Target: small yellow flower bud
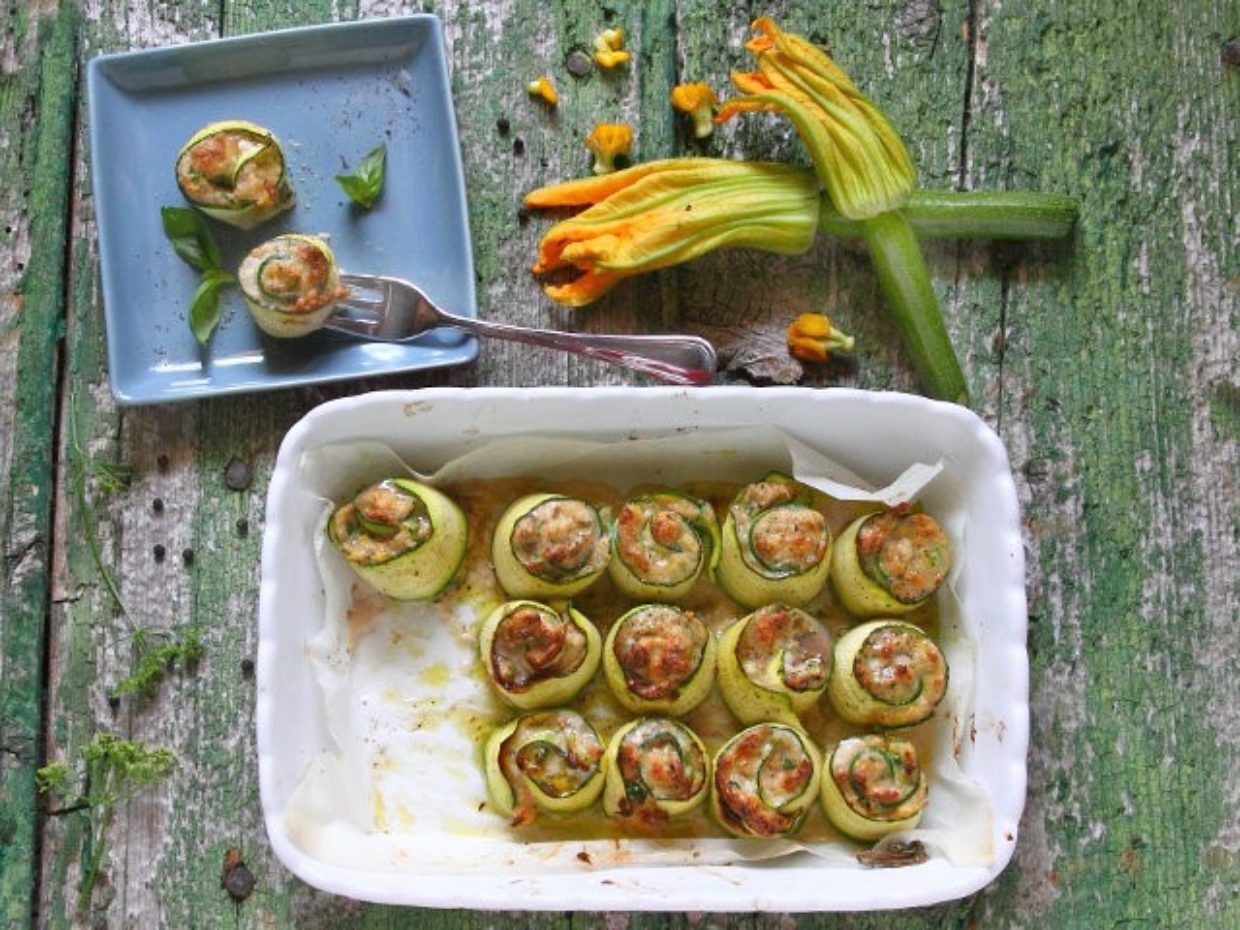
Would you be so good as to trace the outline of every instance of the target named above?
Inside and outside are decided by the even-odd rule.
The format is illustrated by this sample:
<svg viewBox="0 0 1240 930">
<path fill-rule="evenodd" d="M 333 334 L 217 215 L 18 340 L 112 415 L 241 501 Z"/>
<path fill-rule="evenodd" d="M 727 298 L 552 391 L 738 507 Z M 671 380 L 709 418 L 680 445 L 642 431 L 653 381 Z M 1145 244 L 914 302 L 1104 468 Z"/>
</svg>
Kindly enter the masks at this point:
<svg viewBox="0 0 1240 930">
<path fill-rule="evenodd" d="M 600 123 L 595 126 L 587 138 L 585 145 L 595 156 L 593 171 L 598 176 L 616 171 L 616 158 L 627 157 L 630 153 L 632 142 L 632 130 L 625 124 L 616 124 Z"/>
<path fill-rule="evenodd" d="M 802 313 L 787 327 L 787 342 L 790 353 L 796 358 L 809 362 L 825 362 L 832 351 L 852 352 L 855 341 L 852 337 L 835 328 L 826 315 L 817 313 Z"/>
<path fill-rule="evenodd" d="M 713 121 L 714 109 L 718 102 L 717 96 L 706 82 L 677 85 L 672 89 L 671 102 L 674 108 L 691 116 L 694 124 L 694 133 L 696 138 L 704 138 L 713 132 Z"/>
<path fill-rule="evenodd" d="M 527 85 L 527 90 L 531 95 L 542 99 L 549 105 L 553 107 L 558 104 L 558 94 L 554 86 L 548 76 L 542 75 L 535 80 L 531 82 Z"/>
</svg>

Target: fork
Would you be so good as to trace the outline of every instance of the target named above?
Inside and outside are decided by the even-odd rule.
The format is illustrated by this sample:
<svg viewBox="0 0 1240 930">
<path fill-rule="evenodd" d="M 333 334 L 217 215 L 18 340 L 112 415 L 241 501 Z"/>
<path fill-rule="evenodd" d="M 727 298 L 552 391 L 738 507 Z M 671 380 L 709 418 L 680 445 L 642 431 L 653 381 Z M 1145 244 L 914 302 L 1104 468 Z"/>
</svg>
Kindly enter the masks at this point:
<svg viewBox="0 0 1240 930">
<path fill-rule="evenodd" d="M 713 345 L 700 337 L 685 335 L 620 335 L 573 333 L 515 326 L 458 316 L 437 306 L 416 285 L 397 277 L 341 274 L 339 281 L 350 290 L 324 327 L 379 342 L 404 342 L 439 326 L 450 326 L 473 334 L 563 350 L 607 361 L 674 384 L 707 385 L 713 382 L 717 360 Z"/>
</svg>

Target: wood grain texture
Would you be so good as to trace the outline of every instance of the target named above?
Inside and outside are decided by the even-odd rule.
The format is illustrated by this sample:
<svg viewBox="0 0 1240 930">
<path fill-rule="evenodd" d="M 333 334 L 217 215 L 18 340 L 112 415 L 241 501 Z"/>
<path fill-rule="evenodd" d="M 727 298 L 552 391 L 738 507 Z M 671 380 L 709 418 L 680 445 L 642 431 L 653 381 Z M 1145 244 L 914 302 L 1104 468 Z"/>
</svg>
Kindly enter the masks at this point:
<svg viewBox="0 0 1240 930">
<path fill-rule="evenodd" d="M 1224 63 L 1223 42 L 1240 32 L 1239 12 L 1225 0 L 1162 3 L 873 0 L 864 4 L 657 2 L 606 4 L 501 0 L 473 3 L 98 0 L 84 4 L 81 55 L 308 23 L 432 10 L 444 19 L 471 209 L 480 314 L 508 322 L 608 331 L 692 328 L 720 341 L 736 379 L 914 388 L 911 370 L 884 315 L 864 248 L 823 239 L 807 256 L 789 259 L 735 251 L 623 285 L 588 312 L 554 308 L 526 273 L 547 220 L 518 212 L 523 192 L 590 170 L 582 140 L 596 120 L 631 122 L 643 160 L 686 152 L 806 161 L 795 135 L 775 118 L 747 117 L 694 144 L 665 102 L 676 80 L 725 82 L 729 69 L 749 67 L 741 44 L 752 16 L 765 11 L 827 46 L 907 137 L 923 187 L 1070 191 L 1085 205 L 1078 237 L 1062 249 L 934 243 L 925 254 L 978 409 L 1008 442 L 1027 519 L 1034 725 L 1029 804 L 1014 864 L 994 886 L 966 901 L 888 916 L 484 914 L 379 908 L 321 894 L 291 877 L 268 849 L 257 798 L 253 681 L 242 665 L 254 652 L 263 494 L 280 437 L 319 401 L 369 387 L 630 383 L 641 379 L 602 364 L 496 343 L 463 370 L 172 406 L 117 410 L 106 387 L 84 110 L 72 63 L 75 3 L 16 18 L 1 53 L 0 113 L 28 127 L 0 147 L 1 176 L 30 182 L 30 197 L 0 192 L 8 245 L 27 270 L 0 269 L 0 533 L 5 540 L 0 663 L 0 916 L 19 925 L 29 914 L 33 812 L 31 777 L 39 739 L 38 674 L 48 579 L 46 545 L 53 538 L 45 755 L 69 758 L 101 727 L 177 751 L 179 771 L 119 811 L 91 913 L 74 913 L 85 836 L 80 815 L 44 817 L 37 901 L 41 926 L 654 928 L 1240 926 L 1240 778 L 1233 763 L 1240 744 L 1231 674 L 1240 660 L 1240 486 L 1240 267 L 1237 198 L 1240 72 Z M 208 654 L 194 671 L 170 675 L 152 701 L 107 698 L 133 662 L 132 627 L 175 628 L 200 626 Z M 801 309 L 825 310 L 861 344 L 855 362 L 804 373 L 783 354 L 782 327 Z M 605 26 L 623 24 L 636 60 L 624 73 L 570 77 L 564 61 Z M 84 513 L 69 479 L 71 425 L 88 454 L 130 464 L 134 482 L 114 495 L 90 482 Z M 254 893 L 238 904 L 219 885 L 225 854 L 235 847 L 258 881 Z M 104 591 L 83 534 L 90 517 L 129 610 L 124 618 Z M 529 98 L 524 84 L 542 71 L 555 78 L 562 104 L 551 113 Z M 232 458 L 251 464 L 256 480 L 247 491 L 229 490 L 222 477 Z M 63 318 L 66 336 L 63 385 L 48 381 Z M 72 178 L 71 227 L 63 228 L 65 190 Z"/>
<path fill-rule="evenodd" d="M 6 266 L 0 274 L 0 435 L 0 546 L 0 832 L 0 924 L 17 927 L 28 925 L 32 912 L 37 839 L 35 776 L 40 754 L 45 625 L 49 578 L 53 481 L 51 447 L 57 398 L 58 343 L 63 309 L 65 218 L 70 169 L 68 153 L 75 92 L 76 10 L 38 4 L 27 9 L 8 8 L 0 57 L 4 61 L 0 90 L 0 125 L 4 126 L 0 170 L 6 190 L 0 210 L 5 222 Z"/>
</svg>

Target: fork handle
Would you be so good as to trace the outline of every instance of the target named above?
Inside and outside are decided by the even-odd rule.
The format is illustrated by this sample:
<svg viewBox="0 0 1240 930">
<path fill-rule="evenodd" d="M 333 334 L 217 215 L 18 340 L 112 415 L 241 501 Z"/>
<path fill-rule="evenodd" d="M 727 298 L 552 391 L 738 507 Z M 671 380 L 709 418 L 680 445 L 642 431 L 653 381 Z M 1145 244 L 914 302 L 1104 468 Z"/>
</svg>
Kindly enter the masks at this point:
<svg viewBox="0 0 1240 930">
<path fill-rule="evenodd" d="M 441 311 L 443 323 L 479 335 L 561 350 L 603 360 L 652 376 L 668 383 L 688 385 L 708 385 L 713 382 L 717 365 L 716 351 L 708 341 L 699 337 L 686 335 L 623 335 L 576 333 L 521 327 L 461 317 Z"/>
</svg>

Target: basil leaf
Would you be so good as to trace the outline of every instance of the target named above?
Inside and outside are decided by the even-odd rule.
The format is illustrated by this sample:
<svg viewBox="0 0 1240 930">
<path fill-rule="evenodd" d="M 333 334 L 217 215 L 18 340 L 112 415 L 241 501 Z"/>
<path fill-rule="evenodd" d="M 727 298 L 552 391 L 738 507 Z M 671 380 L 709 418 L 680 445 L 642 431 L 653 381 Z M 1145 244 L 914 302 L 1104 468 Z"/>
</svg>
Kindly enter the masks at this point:
<svg viewBox="0 0 1240 930">
<path fill-rule="evenodd" d="M 204 272 L 218 271 L 221 266 L 221 257 L 219 249 L 203 216 L 197 211 L 189 208 L 166 206 L 160 208 L 164 231 L 177 255 L 197 270 Z"/>
<path fill-rule="evenodd" d="M 336 180 L 351 200 L 366 209 L 371 208 L 381 192 L 385 181 L 386 153 L 386 145 L 382 144 L 364 157 L 353 172 L 334 176 Z"/>
<path fill-rule="evenodd" d="M 214 270 L 206 272 L 190 303 L 189 316 L 189 326 L 198 342 L 205 347 L 220 319 L 219 302 L 219 291 L 236 280 L 232 275 Z"/>
</svg>

